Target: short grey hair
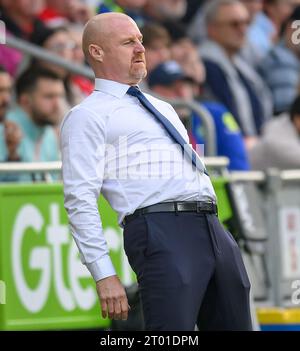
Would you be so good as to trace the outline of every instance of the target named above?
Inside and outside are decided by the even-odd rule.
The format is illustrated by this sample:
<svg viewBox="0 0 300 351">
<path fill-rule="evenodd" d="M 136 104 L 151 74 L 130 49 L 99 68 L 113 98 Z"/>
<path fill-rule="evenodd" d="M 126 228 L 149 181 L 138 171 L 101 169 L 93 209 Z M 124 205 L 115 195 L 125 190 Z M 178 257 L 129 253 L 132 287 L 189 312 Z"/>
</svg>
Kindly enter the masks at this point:
<svg viewBox="0 0 300 351">
<path fill-rule="evenodd" d="M 205 5 L 203 10 L 204 18 L 206 26 L 211 23 L 214 22 L 217 17 L 219 10 L 222 6 L 226 6 L 238 4 L 242 4 L 241 1 L 237 0 L 210 0 L 207 5 Z"/>
</svg>

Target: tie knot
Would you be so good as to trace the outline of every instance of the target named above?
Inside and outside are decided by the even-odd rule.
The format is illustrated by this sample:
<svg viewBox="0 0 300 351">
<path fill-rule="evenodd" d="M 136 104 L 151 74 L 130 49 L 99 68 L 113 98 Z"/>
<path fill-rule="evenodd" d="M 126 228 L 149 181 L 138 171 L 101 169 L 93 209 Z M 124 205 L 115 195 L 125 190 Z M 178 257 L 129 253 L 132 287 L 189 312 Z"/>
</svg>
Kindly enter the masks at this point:
<svg viewBox="0 0 300 351">
<path fill-rule="evenodd" d="M 136 97 L 141 93 L 138 87 L 134 86 L 132 86 L 127 90 L 127 94 L 131 95 L 132 96 Z"/>
</svg>

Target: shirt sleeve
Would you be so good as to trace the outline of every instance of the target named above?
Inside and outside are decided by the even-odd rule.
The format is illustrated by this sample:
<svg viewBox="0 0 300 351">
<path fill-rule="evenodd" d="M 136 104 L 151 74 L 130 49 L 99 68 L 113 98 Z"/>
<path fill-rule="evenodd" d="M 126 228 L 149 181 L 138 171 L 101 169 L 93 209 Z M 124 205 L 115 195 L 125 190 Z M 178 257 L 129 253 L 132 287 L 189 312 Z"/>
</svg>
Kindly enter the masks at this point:
<svg viewBox="0 0 300 351">
<path fill-rule="evenodd" d="M 79 250 L 82 263 L 86 265 L 93 277 L 95 281 L 117 274 L 110 259 L 106 241 L 103 234 L 101 219 L 99 214 L 97 201 L 102 187 L 104 172 L 105 142 L 105 118 L 96 115 L 91 111 L 82 107 L 76 107 L 65 118 L 61 127 L 61 132 L 60 136 L 62 157 L 62 171 L 64 187 L 64 204 L 67 211 L 70 225 L 71 233 Z"/>
</svg>

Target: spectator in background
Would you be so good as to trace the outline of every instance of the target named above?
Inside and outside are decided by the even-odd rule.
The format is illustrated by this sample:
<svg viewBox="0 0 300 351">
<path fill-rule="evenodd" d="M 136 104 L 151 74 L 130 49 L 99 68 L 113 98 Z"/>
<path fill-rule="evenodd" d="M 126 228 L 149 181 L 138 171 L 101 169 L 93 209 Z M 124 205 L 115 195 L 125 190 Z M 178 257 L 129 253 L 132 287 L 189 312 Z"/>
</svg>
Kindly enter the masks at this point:
<svg viewBox="0 0 300 351">
<path fill-rule="evenodd" d="M 141 33 L 143 36 L 143 45 L 146 49 L 145 54 L 147 69 L 148 74 L 159 64 L 170 59 L 171 55 L 170 48 L 171 39 L 166 29 L 162 25 L 154 23 L 146 23 L 141 29 Z"/>
<path fill-rule="evenodd" d="M 230 170 L 249 170 L 249 165 L 248 158 L 242 135 L 231 113 L 222 105 L 214 101 L 206 100 L 202 97 L 200 105 L 204 108 L 214 121 L 216 131 L 217 155 L 228 157 L 230 162 L 229 167 Z M 149 85 L 152 91 L 165 98 L 172 99 L 180 99 L 189 102 L 195 99 L 195 86 L 198 87 L 199 83 L 185 73 L 178 63 L 174 61 L 167 61 L 157 66 L 149 75 Z M 198 145 L 205 145 L 206 139 L 200 117 L 196 113 L 189 110 L 180 108 L 177 111 L 182 121 L 189 133 L 190 141 L 194 148 Z"/>
<path fill-rule="evenodd" d="M 287 19 L 290 15 L 293 10 L 294 4 L 295 6 L 294 0 L 263 0 L 263 11 L 258 14 L 249 28 L 248 37 L 250 42 L 256 50 L 257 54 L 261 60 L 265 57 L 268 52 L 278 40 L 279 38 L 282 26 Z"/>
<path fill-rule="evenodd" d="M 16 90 L 17 106 L 7 114 L 8 120 L 13 121 L 19 125 L 22 131 L 22 138 L 19 151 L 20 160 L 27 162 L 48 161 L 55 161 L 60 159 L 58 140 L 53 127 L 61 120 L 61 105 L 65 95 L 64 86 L 62 80 L 53 72 L 43 69 L 31 69 L 24 72 L 16 81 Z"/>
<path fill-rule="evenodd" d="M 68 26 L 68 30 L 71 39 L 74 43 L 73 56 L 73 62 L 80 65 L 85 65 L 85 60 L 84 55 L 82 49 L 82 34 L 83 32 L 81 26 L 76 25 Z M 79 75 L 72 75 L 71 78 L 72 83 L 79 88 L 80 92 L 81 98 L 83 98 L 91 94 L 94 89 L 94 82 L 87 78 Z"/>
<path fill-rule="evenodd" d="M 143 36 L 143 44 L 146 50 L 145 55 L 146 55 L 147 71 L 150 71 L 158 64 L 169 59 L 171 54 L 170 49 L 171 39 L 166 29 L 162 25 L 154 23 L 147 23 L 141 28 L 141 32 Z"/>
<path fill-rule="evenodd" d="M 185 15 L 182 19 L 182 23 L 183 23 L 187 24 L 191 22 L 197 13 L 197 12 L 202 5 L 207 1 L 205 0 L 187 0 L 187 9 Z"/>
<path fill-rule="evenodd" d="M 263 8 L 263 0 L 240 0 L 244 5 L 247 8 L 249 16 L 249 22 L 250 24 L 247 32 L 247 39 L 246 43 L 242 49 L 241 54 L 242 56 L 252 67 L 256 68 L 259 63 L 261 62 L 262 58 L 257 49 L 255 45 L 251 40 L 249 37 L 250 37 L 250 29 L 252 25 L 256 20 L 256 16 L 260 14 Z"/>
<path fill-rule="evenodd" d="M 287 22 L 284 29 L 282 39 L 279 43 L 274 46 L 259 67 L 260 72 L 270 89 L 272 94 L 274 107 L 274 113 L 277 115 L 284 112 L 288 112 L 292 103 L 297 95 L 297 91 L 299 83 L 300 65 L 300 48 L 299 43 L 293 43 L 293 34 L 296 29 L 292 27 L 292 22 L 300 20 L 300 6 L 297 6 Z"/>
<path fill-rule="evenodd" d="M 69 25 L 67 28 L 71 40 L 74 44 L 73 53 L 73 57 L 72 61 L 78 64 L 85 64 L 85 60 L 84 55 L 82 49 L 82 27 L 79 25 Z"/>
<path fill-rule="evenodd" d="M 53 53 L 58 55 L 72 63 L 74 59 L 74 49 L 76 48 L 76 44 L 74 40 L 72 40 L 71 36 L 67 28 L 63 27 L 59 27 L 55 28 L 48 28 L 45 30 L 40 32 L 36 37 L 36 44 L 37 44 L 50 51 Z M 75 85 L 72 80 L 72 76 L 67 69 L 57 65 L 40 60 L 33 60 L 32 66 L 38 65 L 52 71 L 61 78 L 64 82 L 67 100 L 69 105 L 65 110 L 66 111 L 69 107 L 74 105 L 82 100 L 84 94 L 82 94 L 79 87 Z"/>
<path fill-rule="evenodd" d="M 74 56 L 75 42 L 71 38 L 70 34 L 66 27 L 58 27 L 54 29 L 47 28 L 36 35 L 35 42 L 38 45 L 58 55 L 71 62 L 73 61 Z M 57 65 L 43 61 L 38 61 L 38 64 L 54 72 L 59 76 L 64 79 L 68 74 L 67 69 Z"/>
<path fill-rule="evenodd" d="M 201 85 L 202 82 L 205 75 L 205 69 L 201 60 L 198 55 L 197 48 L 187 34 L 185 28 L 182 24 L 175 22 L 168 22 L 164 24 L 168 31 L 171 38 L 171 43 L 170 47 L 171 55 L 172 60 L 174 60 L 179 63 L 182 68 L 187 76 L 193 77 L 193 79 Z M 199 87 L 195 88 L 198 92 Z"/>
<path fill-rule="evenodd" d="M 114 0 L 116 1 L 110 0 L 102 0 L 98 8 L 97 13 L 102 13 L 113 12 L 124 13 L 128 15 L 136 21 L 139 27 L 143 25 L 144 23 L 144 19 L 140 12 L 140 10 L 144 7 L 148 0 Z"/>
<path fill-rule="evenodd" d="M 210 0 L 205 0 L 201 1 L 200 6 L 195 14 L 192 19 L 187 28 L 189 36 L 196 45 L 200 45 L 207 37 L 205 21 L 205 16 L 206 6 L 209 4 Z"/>
<path fill-rule="evenodd" d="M 35 33 L 45 26 L 43 24 L 38 18 L 37 15 L 42 9 L 44 5 L 44 0 L 2 0 L 0 7 L 1 14 L 1 18 L 5 23 L 7 31 L 17 37 L 30 41 Z"/>
<path fill-rule="evenodd" d="M 18 161 L 20 160 L 18 152 L 18 148 L 21 140 L 22 134 L 20 129 L 17 124 L 13 122 L 6 119 L 6 115 L 10 104 L 12 92 L 12 80 L 10 76 L 2 66 L 0 66 L 0 162 L 14 161 Z"/>
<path fill-rule="evenodd" d="M 225 105 L 234 116 L 246 139 L 246 143 L 249 148 L 255 143 L 256 137 L 260 132 L 262 124 L 272 116 L 272 103 L 270 94 L 266 86 L 260 77 L 251 66 L 238 55 L 245 42 L 247 29 L 249 21 L 248 11 L 240 1 L 236 0 L 212 0 L 207 7 L 206 16 L 207 31 L 209 39 L 200 46 L 200 53 L 206 68 L 207 78 L 206 83 L 207 87 L 216 98 Z"/>
<path fill-rule="evenodd" d="M 300 169 L 300 96 L 298 96 L 292 105 L 289 113 L 281 115 L 281 116 L 269 122 L 265 125 L 262 137 L 250 152 L 250 159 L 252 167 L 257 170 L 267 170 L 268 168 L 289 169 Z"/>
<path fill-rule="evenodd" d="M 44 8 L 39 14 L 39 18 L 49 27 L 54 28 L 63 26 L 67 26 L 70 22 L 84 25 L 88 20 L 94 13 L 89 7 L 80 0 L 45 0 L 46 4 Z"/>
<path fill-rule="evenodd" d="M 34 35 L 44 29 L 44 24 L 36 17 L 41 10 L 44 4 L 44 0 L 2 0 L 0 6 L 0 19 L 5 23 L 6 29 L 6 35 L 13 35 L 24 40 L 33 41 Z M 13 78 L 17 75 L 20 63 L 22 62 L 23 56 L 22 52 L 16 49 L 8 47 L 7 45 L 0 45 L 0 62 Z"/>
<path fill-rule="evenodd" d="M 162 23 L 166 21 L 174 20 L 180 20 L 185 15 L 187 8 L 187 0 L 147 0 L 146 4 L 143 9 L 144 15 L 147 20 Z"/>
<path fill-rule="evenodd" d="M 247 8 L 249 16 L 250 22 L 252 23 L 256 16 L 263 8 L 263 1 L 265 0 L 240 0 L 244 5 Z"/>
</svg>

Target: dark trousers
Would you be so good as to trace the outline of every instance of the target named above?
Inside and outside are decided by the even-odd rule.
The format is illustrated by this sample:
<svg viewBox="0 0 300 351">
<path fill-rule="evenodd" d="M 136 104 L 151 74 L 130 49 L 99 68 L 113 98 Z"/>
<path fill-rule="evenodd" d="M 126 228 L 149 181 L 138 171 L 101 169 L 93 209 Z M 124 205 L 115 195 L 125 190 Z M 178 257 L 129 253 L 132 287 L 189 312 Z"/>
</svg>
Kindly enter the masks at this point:
<svg viewBox="0 0 300 351">
<path fill-rule="evenodd" d="M 131 266 L 136 273 L 140 289 L 146 329 L 150 330 L 185 331 L 194 330 L 197 323 L 199 330 L 251 330 L 251 320 L 249 302 L 249 295 L 250 285 L 238 246 L 230 233 L 224 230 L 216 215 L 210 214 L 179 212 L 177 213 L 152 213 L 138 217 L 126 224 L 124 231 L 124 246 Z"/>
</svg>

